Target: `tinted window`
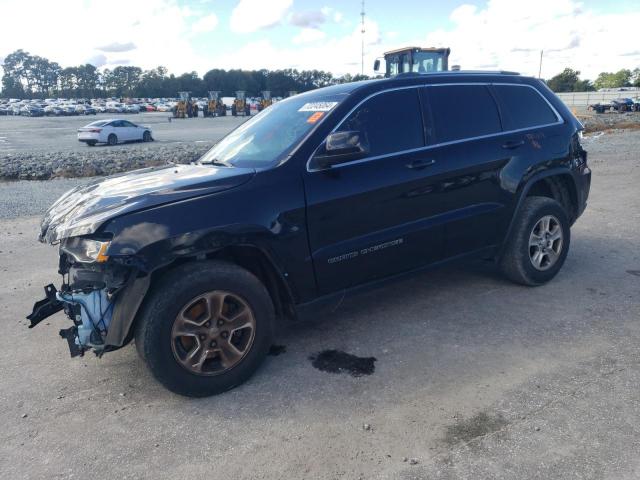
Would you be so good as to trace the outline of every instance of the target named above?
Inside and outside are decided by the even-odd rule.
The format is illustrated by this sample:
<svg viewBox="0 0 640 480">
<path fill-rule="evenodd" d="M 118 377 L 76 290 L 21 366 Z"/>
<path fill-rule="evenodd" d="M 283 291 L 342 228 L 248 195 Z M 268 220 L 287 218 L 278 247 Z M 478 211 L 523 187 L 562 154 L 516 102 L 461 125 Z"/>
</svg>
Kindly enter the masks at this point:
<svg viewBox="0 0 640 480">
<path fill-rule="evenodd" d="M 413 88 L 387 92 L 379 94 L 366 101 L 359 107 L 343 122 L 337 131 L 359 131 L 364 133 L 370 145 L 371 156 L 375 156 L 417 148 L 424 146 L 424 137 L 417 89 Z"/>
<path fill-rule="evenodd" d="M 505 130 L 510 130 L 519 129 L 555 123 L 558 121 L 555 114 L 540 94 L 532 88 L 523 86 L 496 85 L 493 87 L 499 101 L 505 126 Z"/>
<path fill-rule="evenodd" d="M 452 85 L 448 86 L 434 86 L 426 88 L 434 126 L 434 143 L 440 143 L 491 134 L 501 132 L 501 125 L 497 107 L 493 98 L 487 87 L 483 85 Z"/>
<path fill-rule="evenodd" d="M 122 121 L 122 126 L 127 127 L 134 127 L 137 126 L 132 123 L 128 121 Z"/>
</svg>

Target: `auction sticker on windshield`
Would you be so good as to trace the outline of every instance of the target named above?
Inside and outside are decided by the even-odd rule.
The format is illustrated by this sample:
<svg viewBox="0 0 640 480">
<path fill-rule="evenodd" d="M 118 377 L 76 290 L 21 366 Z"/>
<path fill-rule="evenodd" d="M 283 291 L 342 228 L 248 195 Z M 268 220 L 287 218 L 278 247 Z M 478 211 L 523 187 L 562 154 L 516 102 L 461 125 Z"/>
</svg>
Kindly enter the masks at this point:
<svg viewBox="0 0 640 480">
<path fill-rule="evenodd" d="M 338 104 L 338 102 L 310 102 L 303 105 L 298 111 L 303 112 L 325 112 L 331 110 L 334 106 Z"/>
<path fill-rule="evenodd" d="M 311 123 L 312 124 L 317 122 L 324 114 L 324 112 L 320 111 L 318 111 L 314 113 L 307 119 L 307 123 Z"/>
</svg>

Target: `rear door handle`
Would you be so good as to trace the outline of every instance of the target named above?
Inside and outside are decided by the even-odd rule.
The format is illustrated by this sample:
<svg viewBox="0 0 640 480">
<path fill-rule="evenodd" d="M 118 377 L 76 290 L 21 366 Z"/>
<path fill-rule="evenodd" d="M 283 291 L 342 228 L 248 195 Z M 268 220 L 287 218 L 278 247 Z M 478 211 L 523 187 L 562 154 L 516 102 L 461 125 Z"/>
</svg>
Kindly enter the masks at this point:
<svg viewBox="0 0 640 480">
<path fill-rule="evenodd" d="M 416 160 L 406 164 L 406 167 L 410 169 L 422 169 L 430 166 L 435 164 L 436 162 L 435 160 L 431 159 L 427 160 Z"/>
<path fill-rule="evenodd" d="M 526 141 L 522 140 L 519 140 L 521 141 L 509 141 L 503 144 L 501 148 L 508 149 L 514 149 L 524 145 Z"/>
</svg>

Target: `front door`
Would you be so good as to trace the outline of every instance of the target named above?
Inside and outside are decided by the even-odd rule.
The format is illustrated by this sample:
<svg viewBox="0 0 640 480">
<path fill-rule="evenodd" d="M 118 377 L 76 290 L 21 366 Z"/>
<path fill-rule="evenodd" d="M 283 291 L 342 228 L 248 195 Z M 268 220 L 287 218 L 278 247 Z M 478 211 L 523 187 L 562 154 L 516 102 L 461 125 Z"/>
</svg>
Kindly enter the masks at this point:
<svg viewBox="0 0 640 480">
<path fill-rule="evenodd" d="M 436 260 L 441 257 L 443 249 L 443 230 L 435 216 L 437 212 L 436 192 L 432 187 L 434 166 L 429 153 L 425 148 L 425 131 L 423 127 L 418 88 L 414 87 L 378 93 L 361 103 L 338 127 L 337 131 L 359 131 L 369 140 L 370 152 L 366 158 L 318 170 L 311 168 L 304 175 L 309 239 L 319 292 L 327 293 L 411 269 Z"/>
</svg>

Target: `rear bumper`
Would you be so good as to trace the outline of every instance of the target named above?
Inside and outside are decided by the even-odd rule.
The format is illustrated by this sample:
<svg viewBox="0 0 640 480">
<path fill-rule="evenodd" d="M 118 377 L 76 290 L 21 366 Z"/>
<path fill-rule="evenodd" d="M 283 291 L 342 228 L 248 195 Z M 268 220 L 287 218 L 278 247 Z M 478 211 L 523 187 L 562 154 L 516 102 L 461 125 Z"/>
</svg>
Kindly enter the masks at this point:
<svg viewBox="0 0 640 480">
<path fill-rule="evenodd" d="M 101 142 L 99 134 L 88 134 L 84 133 L 86 134 L 78 134 L 77 138 L 79 142 L 87 143 L 88 142 Z"/>
<path fill-rule="evenodd" d="M 584 211 L 586 209 L 588 197 L 590 192 L 591 180 L 591 170 L 587 164 L 587 152 L 583 150 L 581 153 L 581 163 L 576 173 L 575 178 L 577 190 L 577 199 L 578 201 L 576 218 L 580 216 Z"/>
</svg>

